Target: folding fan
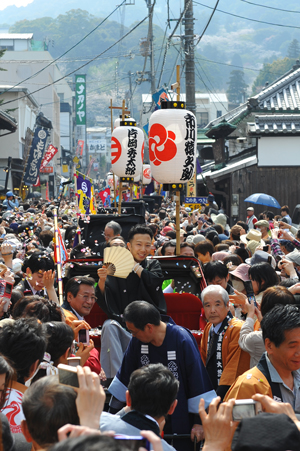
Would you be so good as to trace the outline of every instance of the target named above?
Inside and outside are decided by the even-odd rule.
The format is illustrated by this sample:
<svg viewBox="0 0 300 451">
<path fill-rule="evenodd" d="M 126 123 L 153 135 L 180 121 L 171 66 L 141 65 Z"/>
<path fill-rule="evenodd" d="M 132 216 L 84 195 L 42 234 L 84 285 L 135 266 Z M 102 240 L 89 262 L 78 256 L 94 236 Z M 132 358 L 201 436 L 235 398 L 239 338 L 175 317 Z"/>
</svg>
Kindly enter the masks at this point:
<svg viewBox="0 0 300 451">
<path fill-rule="evenodd" d="M 104 249 L 104 257 L 103 262 L 106 266 L 108 271 L 108 275 L 121 278 L 126 278 L 132 270 L 134 265 L 134 260 L 132 255 L 128 249 L 118 246 L 114 246 L 110 247 Z"/>
</svg>

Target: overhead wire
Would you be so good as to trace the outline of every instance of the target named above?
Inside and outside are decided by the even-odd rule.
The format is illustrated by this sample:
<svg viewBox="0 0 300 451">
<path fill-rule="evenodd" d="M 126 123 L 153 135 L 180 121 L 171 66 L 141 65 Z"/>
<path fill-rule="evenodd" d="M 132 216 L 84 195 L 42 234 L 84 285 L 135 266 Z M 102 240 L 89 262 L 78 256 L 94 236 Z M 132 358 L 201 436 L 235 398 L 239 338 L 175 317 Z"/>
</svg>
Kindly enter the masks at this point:
<svg viewBox="0 0 300 451">
<path fill-rule="evenodd" d="M 207 91 L 209 91 L 210 94 L 217 99 L 219 103 L 221 103 L 225 110 L 228 112 L 228 109 L 218 98 L 215 93 L 213 93 L 209 87 L 208 87 L 200 73 L 197 66 L 195 66 L 197 74 L 198 74 L 198 76 L 204 85 Z"/>
<path fill-rule="evenodd" d="M 265 8 L 279 11 L 284 12 L 292 13 L 296 13 L 300 14 L 300 11 L 296 11 L 284 9 L 270 6 L 259 4 L 246 0 L 239 0 L 245 3 L 247 3 L 256 6 Z"/>
<path fill-rule="evenodd" d="M 254 22 L 259 23 L 267 24 L 268 25 L 281 27 L 288 28 L 296 29 L 300 29 L 300 27 L 299 26 L 295 26 L 283 24 L 280 24 L 269 22 L 256 19 L 252 19 L 247 17 L 242 16 L 232 13 L 218 9 L 215 10 L 217 11 L 227 15 Z M 193 0 L 193 4 L 194 3 L 209 9 L 213 9 L 214 8 L 207 5 L 206 5 L 195 0 Z"/>
<path fill-rule="evenodd" d="M 77 68 L 60 78 L 50 83 L 49 83 L 43 87 L 36 90 L 30 93 L 29 95 L 31 95 L 44 89 L 55 84 L 60 81 L 71 75 L 89 64 L 100 56 L 104 54 L 116 45 L 122 40 L 124 39 L 143 23 L 148 17 L 148 14 L 146 17 L 139 22 L 131 29 L 121 38 L 95 57 L 90 60 L 86 63 Z M 10 103 L 14 101 L 15 100 L 11 100 L 1 103 L 2 106 Z M 19 99 L 26 97 L 28 97 L 28 95 L 23 95 L 25 96 L 20 96 Z"/>
<path fill-rule="evenodd" d="M 217 7 L 219 3 L 219 0 L 217 0 L 217 1 L 214 8 L 213 9 L 213 10 L 206 25 L 197 42 L 194 46 L 196 47 L 199 43 L 206 31 L 212 19 Z"/>
<path fill-rule="evenodd" d="M 116 11 L 127 1 L 123 0 L 121 4 L 119 5 L 107 16 L 92 30 L 88 33 L 80 40 L 65 52 L 61 55 L 52 61 L 47 65 L 43 68 L 38 71 L 34 74 L 33 74 L 29 77 L 17 83 L 17 84 L 5 91 L 3 93 L 7 92 L 25 82 L 33 78 L 37 75 L 42 72 L 47 68 L 52 65 L 65 55 L 75 48 L 76 47 L 95 31 Z"/>
</svg>

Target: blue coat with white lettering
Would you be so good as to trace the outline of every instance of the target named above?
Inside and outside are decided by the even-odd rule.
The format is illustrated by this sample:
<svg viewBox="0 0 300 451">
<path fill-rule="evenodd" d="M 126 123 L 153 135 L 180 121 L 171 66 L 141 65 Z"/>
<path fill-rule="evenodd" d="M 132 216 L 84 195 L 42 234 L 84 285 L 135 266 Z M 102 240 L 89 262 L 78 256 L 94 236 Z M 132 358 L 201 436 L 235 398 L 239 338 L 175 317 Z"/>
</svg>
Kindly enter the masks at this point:
<svg viewBox="0 0 300 451">
<path fill-rule="evenodd" d="M 109 388 L 109 392 L 120 401 L 125 402 L 125 396 L 131 373 L 135 370 L 145 365 L 152 363 L 161 363 L 167 367 L 180 382 L 178 397 L 178 404 L 171 418 L 172 426 L 172 433 L 183 434 L 190 433 L 193 422 L 193 415 L 188 414 L 198 414 L 199 399 L 204 398 L 206 408 L 214 398 L 217 396 L 213 388 L 210 380 L 202 361 L 196 341 L 190 331 L 178 325 L 168 323 L 167 326 L 165 339 L 161 346 L 157 347 L 150 343 L 144 344 L 136 338 L 132 338 L 124 355 L 121 367 L 112 382 Z"/>
</svg>

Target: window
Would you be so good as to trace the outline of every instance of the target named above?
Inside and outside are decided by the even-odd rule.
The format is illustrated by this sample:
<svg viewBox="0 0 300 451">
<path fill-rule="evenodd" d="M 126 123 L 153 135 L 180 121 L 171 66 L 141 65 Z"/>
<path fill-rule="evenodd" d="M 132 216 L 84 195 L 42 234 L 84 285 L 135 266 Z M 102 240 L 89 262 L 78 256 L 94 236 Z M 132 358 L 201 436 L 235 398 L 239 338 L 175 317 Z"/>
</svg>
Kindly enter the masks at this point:
<svg viewBox="0 0 300 451">
<path fill-rule="evenodd" d="M 222 115 L 222 111 L 221 110 L 217 110 L 217 118 L 221 117 Z"/>
<path fill-rule="evenodd" d="M 197 127 L 199 128 L 203 128 L 208 124 L 209 120 L 209 116 L 208 112 L 198 112 L 196 113 L 197 123 Z"/>
</svg>

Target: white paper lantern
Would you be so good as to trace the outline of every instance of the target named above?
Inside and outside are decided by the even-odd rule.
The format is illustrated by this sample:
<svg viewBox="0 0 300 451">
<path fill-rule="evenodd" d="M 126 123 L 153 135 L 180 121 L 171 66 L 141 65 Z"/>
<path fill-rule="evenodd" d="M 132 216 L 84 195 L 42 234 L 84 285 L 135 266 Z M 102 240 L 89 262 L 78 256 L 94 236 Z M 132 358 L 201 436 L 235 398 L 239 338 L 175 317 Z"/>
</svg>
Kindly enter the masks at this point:
<svg viewBox="0 0 300 451">
<path fill-rule="evenodd" d="M 114 185 L 113 184 L 113 174 L 111 173 L 107 173 L 107 186 L 112 189 L 113 189 Z M 116 187 L 118 186 L 119 182 L 118 176 L 117 178 L 115 175 L 115 181 Z"/>
<path fill-rule="evenodd" d="M 142 169 L 142 165 L 144 149 L 144 135 L 142 130 L 135 126 L 135 122 L 130 122 L 126 121 L 121 122 L 120 126 L 113 131 L 111 141 L 111 155 L 112 171 L 118 176 L 122 178 L 134 178 L 141 175 Z"/>
<path fill-rule="evenodd" d="M 143 167 L 143 173 L 142 184 L 145 185 L 151 184 L 150 183 L 152 178 L 151 173 L 151 169 L 150 164 L 144 164 Z"/>
<path fill-rule="evenodd" d="M 178 184 L 186 183 L 192 179 L 195 170 L 197 141 L 197 126 L 195 114 L 185 109 L 185 104 L 182 102 L 174 102 L 168 101 L 161 103 L 162 108 L 151 115 L 149 122 L 149 153 L 152 175 L 158 182 L 167 184 L 171 183 Z"/>
<path fill-rule="evenodd" d="M 122 116 L 118 117 L 114 122 L 114 129 L 120 126 L 120 124 L 122 120 Z M 127 117 L 125 116 L 124 120 L 132 122 L 136 122 L 134 118 L 130 117 Z"/>
<path fill-rule="evenodd" d="M 134 182 L 137 183 L 140 181 L 141 177 L 140 173 L 138 176 L 134 177 Z"/>
</svg>

